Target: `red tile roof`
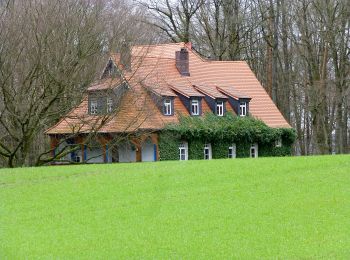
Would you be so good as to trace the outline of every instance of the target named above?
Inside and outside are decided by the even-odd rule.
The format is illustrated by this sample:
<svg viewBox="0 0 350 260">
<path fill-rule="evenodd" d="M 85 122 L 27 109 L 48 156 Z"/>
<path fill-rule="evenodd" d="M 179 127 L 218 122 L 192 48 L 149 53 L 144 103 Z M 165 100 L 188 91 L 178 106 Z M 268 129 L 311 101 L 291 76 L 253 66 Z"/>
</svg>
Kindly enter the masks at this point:
<svg viewBox="0 0 350 260">
<path fill-rule="evenodd" d="M 198 91 L 189 83 L 187 84 L 189 85 L 170 85 L 169 87 L 175 91 L 179 93 L 188 98 L 193 97 L 203 97 L 205 96 Z"/>
<path fill-rule="evenodd" d="M 223 99 L 227 99 L 227 96 L 224 95 L 215 88 L 215 86 L 196 85 L 195 86 L 194 84 L 194 88 L 200 92 L 214 99 L 220 98 Z"/>
<path fill-rule="evenodd" d="M 226 95 L 236 99 L 241 99 L 239 98 L 246 99 L 251 99 L 251 97 L 243 93 L 238 91 L 232 86 L 216 86 L 217 90 L 225 94 Z"/>
<path fill-rule="evenodd" d="M 280 112 L 245 61 L 213 61 L 203 59 L 185 43 L 173 43 L 148 46 L 133 46 L 132 53 L 131 71 L 124 73 L 124 77 L 129 83 L 130 88 L 126 93 L 119 107 L 114 115 L 104 118 L 87 114 L 87 98 L 76 108 L 46 132 L 50 134 L 69 133 L 75 128 L 85 132 L 95 128 L 103 119 L 107 121 L 98 131 L 103 132 L 130 132 L 140 129 L 161 129 L 166 123 L 178 121 L 177 115 L 182 114 L 188 115 L 188 111 L 176 95 L 174 91 L 178 92 L 186 96 L 202 96 L 206 94 L 218 98 L 223 98 L 227 95 L 237 98 L 251 98 L 249 111 L 252 116 L 262 120 L 270 127 L 290 127 Z M 164 116 L 158 108 L 147 90 L 161 96 L 175 96 L 175 116 Z M 190 76 L 181 76 L 175 65 L 175 52 L 186 46 L 189 52 L 189 64 Z M 117 79 L 102 81 L 90 87 L 89 91 L 105 89 L 119 84 Z M 120 64 L 120 54 L 110 55 L 115 64 Z M 203 111 L 210 109 L 203 101 Z"/>
<path fill-rule="evenodd" d="M 88 91 L 96 91 L 101 90 L 112 89 L 116 87 L 122 83 L 120 82 L 122 82 L 120 78 L 116 78 L 112 79 L 113 78 L 106 78 L 108 79 L 101 80 L 91 85 L 88 89 Z"/>
</svg>

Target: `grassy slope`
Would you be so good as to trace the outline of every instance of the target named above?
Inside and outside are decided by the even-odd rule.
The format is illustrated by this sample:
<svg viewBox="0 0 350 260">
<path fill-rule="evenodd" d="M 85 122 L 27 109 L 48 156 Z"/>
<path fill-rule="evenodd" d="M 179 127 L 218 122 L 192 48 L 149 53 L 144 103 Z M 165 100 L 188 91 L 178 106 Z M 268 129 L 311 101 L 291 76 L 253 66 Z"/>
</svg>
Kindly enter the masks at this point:
<svg viewBox="0 0 350 260">
<path fill-rule="evenodd" d="M 275 258 L 289 259 L 302 258 L 348 258 L 350 253 L 350 156 L 326 156 L 303 158 L 270 158 L 179 162 L 51 167 L 7 170 L 0 170 L 0 259 L 35 258 L 104 258 L 112 256 L 116 258 L 227 258 L 231 257 L 250 259 Z"/>
</svg>

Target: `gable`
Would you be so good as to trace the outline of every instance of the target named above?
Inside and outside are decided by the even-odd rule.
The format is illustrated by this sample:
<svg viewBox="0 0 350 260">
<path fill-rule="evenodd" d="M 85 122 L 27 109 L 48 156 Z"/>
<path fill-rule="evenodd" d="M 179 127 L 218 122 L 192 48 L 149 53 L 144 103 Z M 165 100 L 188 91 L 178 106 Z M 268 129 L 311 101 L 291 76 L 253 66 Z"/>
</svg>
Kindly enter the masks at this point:
<svg viewBox="0 0 350 260">
<path fill-rule="evenodd" d="M 111 77 L 120 77 L 121 75 L 121 74 L 118 68 L 115 64 L 112 58 L 110 58 L 106 66 L 105 67 L 101 76 L 101 79 L 103 79 Z"/>
</svg>

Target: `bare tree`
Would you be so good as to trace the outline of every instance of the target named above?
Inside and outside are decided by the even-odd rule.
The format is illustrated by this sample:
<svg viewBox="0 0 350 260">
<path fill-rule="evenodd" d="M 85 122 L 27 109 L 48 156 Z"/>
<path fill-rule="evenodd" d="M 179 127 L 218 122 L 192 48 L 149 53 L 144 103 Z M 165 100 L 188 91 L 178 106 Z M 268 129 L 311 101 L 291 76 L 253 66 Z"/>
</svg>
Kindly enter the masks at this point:
<svg viewBox="0 0 350 260">
<path fill-rule="evenodd" d="M 140 2 L 146 8 L 151 11 L 152 17 L 149 22 L 151 24 L 158 28 L 166 34 L 169 38 L 175 42 L 181 41 L 186 42 L 190 42 L 191 32 L 192 19 L 197 11 L 203 4 L 203 0 L 180 0 L 177 2 L 175 2 L 168 0 L 159 1 L 155 0 Z"/>
<path fill-rule="evenodd" d="M 185 36 L 181 33 L 184 25 L 178 17 L 185 14 L 182 8 L 169 1 L 159 3 L 144 1 L 143 5 L 152 11 L 153 17 L 150 22 L 156 26 L 162 28 L 172 41 L 192 41 L 195 48 L 201 55 L 220 60 L 229 60 L 246 59 L 263 85 L 285 117 L 296 129 L 298 133 L 298 140 L 296 144 L 296 153 L 306 154 L 319 153 L 323 154 L 334 152 L 340 153 L 349 152 L 349 74 L 350 52 L 349 48 L 350 26 L 350 15 L 348 1 L 340 0 L 300 0 L 296 1 L 274 0 L 207 0 L 192 10 Z"/>
<path fill-rule="evenodd" d="M 112 13 L 117 17 L 119 12 L 125 12 L 126 6 L 123 2 L 116 8 L 115 2 L 99 1 L 37 1 L 33 0 L 27 1 L 22 0 L 16 1 L 12 0 L 0 5 L 0 135 L 0 155 L 8 167 L 38 164 L 44 163 L 52 159 L 47 157 L 50 151 L 47 138 L 43 138 L 44 130 L 55 123 L 84 100 L 87 87 L 98 77 L 105 62 L 103 57 L 111 51 L 116 52 L 122 39 L 131 41 L 133 36 L 142 32 L 141 23 L 134 20 L 130 17 L 140 16 L 140 12 L 136 9 L 122 18 L 111 20 Z M 151 33 L 147 35 L 143 30 L 145 41 L 152 38 Z M 96 130 L 107 120 L 96 122 Z"/>
</svg>

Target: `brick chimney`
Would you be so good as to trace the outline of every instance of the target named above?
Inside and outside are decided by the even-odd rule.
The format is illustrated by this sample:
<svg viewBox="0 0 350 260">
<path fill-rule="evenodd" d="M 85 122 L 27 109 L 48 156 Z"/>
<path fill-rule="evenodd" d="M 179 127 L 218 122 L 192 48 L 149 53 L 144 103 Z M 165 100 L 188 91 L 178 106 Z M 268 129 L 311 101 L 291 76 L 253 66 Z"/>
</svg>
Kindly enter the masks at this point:
<svg viewBox="0 0 350 260">
<path fill-rule="evenodd" d="M 120 62 L 124 69 L 128 71 L 132 70 L 131 69 L 131 54 L 130 45 L 126 42 L 124 41 L 121 46 L 120 53 Z"/>
<path fill-rule="evenodd" d="M 189 53 L 187 49 L 182 47 L 180 51 L 176 51 L 175 55 L 176 57 L 176 67 L 182 76 L 190 76 L 189 69 Z"/>
</svg>

